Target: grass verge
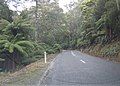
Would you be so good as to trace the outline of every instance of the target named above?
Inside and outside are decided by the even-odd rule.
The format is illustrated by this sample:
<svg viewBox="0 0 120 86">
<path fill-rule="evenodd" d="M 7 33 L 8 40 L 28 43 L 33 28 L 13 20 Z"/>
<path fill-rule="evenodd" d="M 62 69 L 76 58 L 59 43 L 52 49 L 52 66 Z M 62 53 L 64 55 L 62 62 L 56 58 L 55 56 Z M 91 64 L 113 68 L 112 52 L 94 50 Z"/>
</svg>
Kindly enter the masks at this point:
<svg viewBox="0 0 120 86">
<path fill-rule="evenodd" d="M 44 58 L 43 58 L 40 60 L 30 64 L 31 65 L 28 65 L 20 70 L 13 73 L 1 73 L 0 76 L 0 82 L 3 86 L 6 85 L 6 86 L 10 85 L 14 86 L 13 85 L 17 86 L 22 85 L 23 86 L 32 85 L 36 85 L 39 81 L 42 76 L 47 68 L 51 62 L 56 56 L 58 54 L 50 54 L 52 55 L 48 55 L 47 57 L 47 61 L 46 65 L 44 62 Z"/>
</svg>

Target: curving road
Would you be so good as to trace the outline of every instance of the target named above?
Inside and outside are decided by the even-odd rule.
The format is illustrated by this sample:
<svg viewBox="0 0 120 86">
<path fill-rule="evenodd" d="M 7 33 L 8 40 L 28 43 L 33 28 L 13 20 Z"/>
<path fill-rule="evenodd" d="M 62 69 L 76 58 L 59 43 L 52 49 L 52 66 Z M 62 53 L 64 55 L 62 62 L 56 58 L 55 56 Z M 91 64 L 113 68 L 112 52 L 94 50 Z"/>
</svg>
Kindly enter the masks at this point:
<svg viewBox="0 0 120 86">
<path fill-rule="evenodd" d="M 42 85 L 49 86 L 72 86 L 70 85 L 75 86 L 120 86 L 120 64 L 114 63 L 110 61 L 107 61 L 102 59 L 87 55 L 87 54 L 80 53 L 79 51 L 65 51 L 61 53 L 56 57 L 56 58 L 54 62 L 52 63 L 50 68 L 48 72 L 47 73 L 46 77 L 42 80 Z"/>
</svg>

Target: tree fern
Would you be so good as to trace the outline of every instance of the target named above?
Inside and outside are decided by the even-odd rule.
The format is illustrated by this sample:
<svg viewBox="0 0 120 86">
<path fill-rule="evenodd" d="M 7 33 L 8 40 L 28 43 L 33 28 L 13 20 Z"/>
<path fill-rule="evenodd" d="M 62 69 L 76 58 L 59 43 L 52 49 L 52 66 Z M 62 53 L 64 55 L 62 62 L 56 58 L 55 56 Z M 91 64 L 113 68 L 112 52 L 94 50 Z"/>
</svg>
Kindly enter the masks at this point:
<svg viewBox="0 0 120 86">
<path fill-rule="evenodd" d="M 28 56 L 27 52 L 23 50 L 23 49 L 20 45 L 16 44 L 14 44 L 15 50 L 16 48 L 19 52 L 27 57 L 28 57 Z"/>
<path fill-rule="evenodd" d="M 14 44 L 11 44 L 9 47 L 9 52 L 12 53 L 14 52 Z"/>
<path fill-rule="evenodd" d="M 33 44 L 31 43 L 33 42 L 27 41 L 20 41 L 16 42 L 14 41 L 9 42 L 8 40 L 0 40 L 0 44 L 4 47 L 4 49 L 8 50 L 10 53 L 13 53 L 16 48 L 18 51 L 19 52 L 23 55 L 27 57 L 28 57 L 28 55 L 26 51 L 25 52 L 26 47 L 29 48 L 34 48 Z M 23 47 L 23 45 L 24 45 L 24 46 Z"/>
<path fill-rule="evenodd" d="M 0 40 L 0 44 L 8 43 L 10 41 L 6 40 Z"/>
<path fill-rule="evenodd" d="M 12 44 L 10 42 L 6 42 L 8 43 L 3 44 L 6 49 L 8 50 L 10 45 Z"/>
<path fill-rule="evenodd" d="M 7 27 L 6 26 L 10 23 L 8 21 L 4 19 L 0 19 L 0 31 L 5 30 L 3 29 Z"/>
<path fill-rule="evenodd" d="M 0 58 L 0 61 L 5 61 L 5 59 Z"/>
<path fill-rule="evenodd" d="M 0 40 L 7 40 L 8 36 L 8 35 L 3 34 L 1 35 L 0 36 Z"/>
<path fill-rule="evenodd" d="M 16 43 L 16 44 L 24 46 L 26 46 L 34 48 L 34 46 L 32 42 L 28 41 L 20 41 Z"/>
</svg>

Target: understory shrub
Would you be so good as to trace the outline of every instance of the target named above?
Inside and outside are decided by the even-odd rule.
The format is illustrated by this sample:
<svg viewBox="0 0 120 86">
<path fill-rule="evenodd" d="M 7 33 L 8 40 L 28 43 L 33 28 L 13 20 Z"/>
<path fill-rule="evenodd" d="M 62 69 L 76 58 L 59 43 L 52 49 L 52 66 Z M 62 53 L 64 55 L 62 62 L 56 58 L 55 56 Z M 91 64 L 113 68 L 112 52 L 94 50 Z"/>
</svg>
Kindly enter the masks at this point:
<svg viewBox="0 0 120 86">
<path fill-rule="evenodd" d="M 101 50 L 101 54 L 104 56 L 111 57 L 112 56 L 116 56 L 120 51 L 120 43 L 115 43 L 117 44 L 112 44 L 105 47 Z"/>
</svg>

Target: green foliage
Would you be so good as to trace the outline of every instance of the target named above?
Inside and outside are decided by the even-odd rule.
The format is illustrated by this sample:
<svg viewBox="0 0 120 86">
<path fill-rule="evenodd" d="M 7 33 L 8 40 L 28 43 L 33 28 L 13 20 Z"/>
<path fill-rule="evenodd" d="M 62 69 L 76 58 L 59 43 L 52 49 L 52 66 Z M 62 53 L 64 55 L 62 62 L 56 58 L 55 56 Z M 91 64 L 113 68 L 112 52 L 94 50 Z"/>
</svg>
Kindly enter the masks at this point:
<svg viewBox="0 0 120 86">
<path fill-rule="evenodd" d="M 77 29 L 79 30 L 76 30 L 78 34 L 77 37 L 77 46 L 79 47 L 84 46 L 88 45 L 86 46 L 97 44 L 102 44 L 111 43 L 109 42 L 115 39 L 113 38 L 119 39 L 119 35 L 120 29 L 119 31 L 120 20 L 119 15 L 120 15 L 118 7 L 119 7 L 120 2 L 116 0 L 84 0 L 83 2 L 79 1 L 76 6 L 75 8 L 74 6 L 73 10 L 70 10 L 69 13 L 73 18 L 71 16 L 72 23 L 72 25 L 70 21 L 71 28 Z M 73 32 L 72 36 L 74 37 L 70 36 L 75 40 L 76 33 L 75 32 Z M 75 35 L 73 34 L 75 33 Z M 72 42 L 74 42 L 73 40 Z M 75 27 L 72 27 L 73 26 Z"/>
<path fill-rule="evenodd" d="M 54 51 L 56 51 L 56 52 L 61 50 L 61 48 L 62 48 L 60 44 L 55 44 L 53 47 Z"/>
<path fill-rule="evenodd" d="M 0 58 L 0 62 L 2 61 L 6 61 L 4 59 Z"/>
<path fill-rule="evenodd" d="M 1 35 L 3 31 L 9 23 L 7 20 L 3 19 L 1 19 L 0 22 L 0 33 Z"/>
<path fill-rule="evenodd" d="M 2 0 L 2 2 L 0 2 L 0 19 L 4 19 L 10 22 L 12 21 L 12 12 L 9 8 L 7 4 L 6 5 L 5 0 Z"/>
<path fill-rule="evenodd" d="M 28 20 L 23 19 L 19 16 L 18 16 L 14 18 L 13 22 L 8 24 L 6 27 L 7 28 L 3 28 L 5 29 L 3 30 L 5 34 L 15 37 L 16 35 L 17 39 L 30 39 L 31 32 L 33 31 L 33 27 L 31 26 L 30 22 L 26 21 Z"/>
<path fill-rule="evenodd" d="M 29 64 L 38 60 L 39 59 L 33 57 L 31 58 L 23 58 L 22 62 L 20 63 L 24 65 L 29 65 Z"/>
<path fill-rule="evenodd" d="M 44 54 L 45 49 L 40 45 L 36 43 L 33 43 L 34 47 L 34 49 L 32 49 L 30 54 L 29 55 L 30 58 L 42 58 Z"/>
<path fill-rule="evenodd" d="M 20 41 L 14 42 L 13 39 L 10 43 L 8 40 L 0 40 L 0 43 L 3 49 L 3 50 L 7 50 L 11 53 L 12 53 L 16 50 L 15 49 L 19 51 L 17 52 L 19 52 L 27 57 L 28 57 L 28 55 L 25 49 L 27 48 L 32 49 L 35 47 L 33 46 L 32 42 L 28 41 Z"/>
<path fill-rule="evenodd" d="M 53 50 L 52 46 L 49 45 L 44 43 L 40 43 L 40 46 L 44 49 L 44 53 L 45 51 L 49 54 L 55 53 L 54 48 Z"/>
<path fill-rule="evenodd" d="M 3 60 L 5 58 L 3 57 L 13 58 L 17 58 L 18 60 L 19 61 L 19 59 L 25 60 L 22 58 L 26 58 L 27 59 L 30 55 L 34 49 L 35 48 L 33 42 L 31 42 L 33 39 L 32 35 L 33 33 L 33 26 L 31 25 L 31 21 L 30 23 L 27 19 L 22 19 L 22 17 L 20 16 L 14 16 L 12 20 L 12 21 L 9 22 L 9 20 L 6 20 L 4 17 L 4 20 L 1 16 L 0 19 L 0 55 Z M 16 63 L 21 63 L 22 61 L 21 62 L 14 62 Z M 15 64 L 17 65 L 19 64 Z M 32 57 L 31 58 L 32 60 Z"/>
<path fill-rule="evenodd" d="M 108 57 L 112 56 L 116 56 L 120 51 L 120 44 L 118 43 L 114 44 L 113 44 L 103 48 L 101 51 L 101 54 L 104 56 L 108 56 Z"/>
<path fill-rule="evenodd" d="M 65 42 L 66 43 L 62 43 L 61 46 L 63 49 L 67 49 L 69 46 L 69 44 Z"/>
<path fill-rule="evenodd" d="M 26 57 L 28 57 L 28 55 L 26 51 L 24 50 L 23 49 L 20 45 L 15 44 L 13 50 L 15 48 L 16 49 L 22 54 Z"/>
<path fill-rule="evenodd" d="M 60 51 L 61 47 L 59 44 L 55 44 L 54 46 L 51 46 L 47 44 L 43 43 L 34 43 L 34 49 L 33 49 L 31 54 L 29 56 L 30 58 L 34 58 L 34 59 L 38 58 L 39 59 L 43 57 L 44 57 L 44 52 L 47 52 L 47 54 L 53 54 Z"/>
<path fill-rule="evenodd" d="M 89 43 L 89 40 L 84 40 L 78 39 L 77 42 L 77 47 L 81 47 L 86 45 L 87 47 Z"/>
<path fill-rule="evenodd" d="M 15 44 L 20 45 L 25 47 L 29 47 L 34 48 L 33 42 L 27 41 L 19 41 Z"/>
</svg>

